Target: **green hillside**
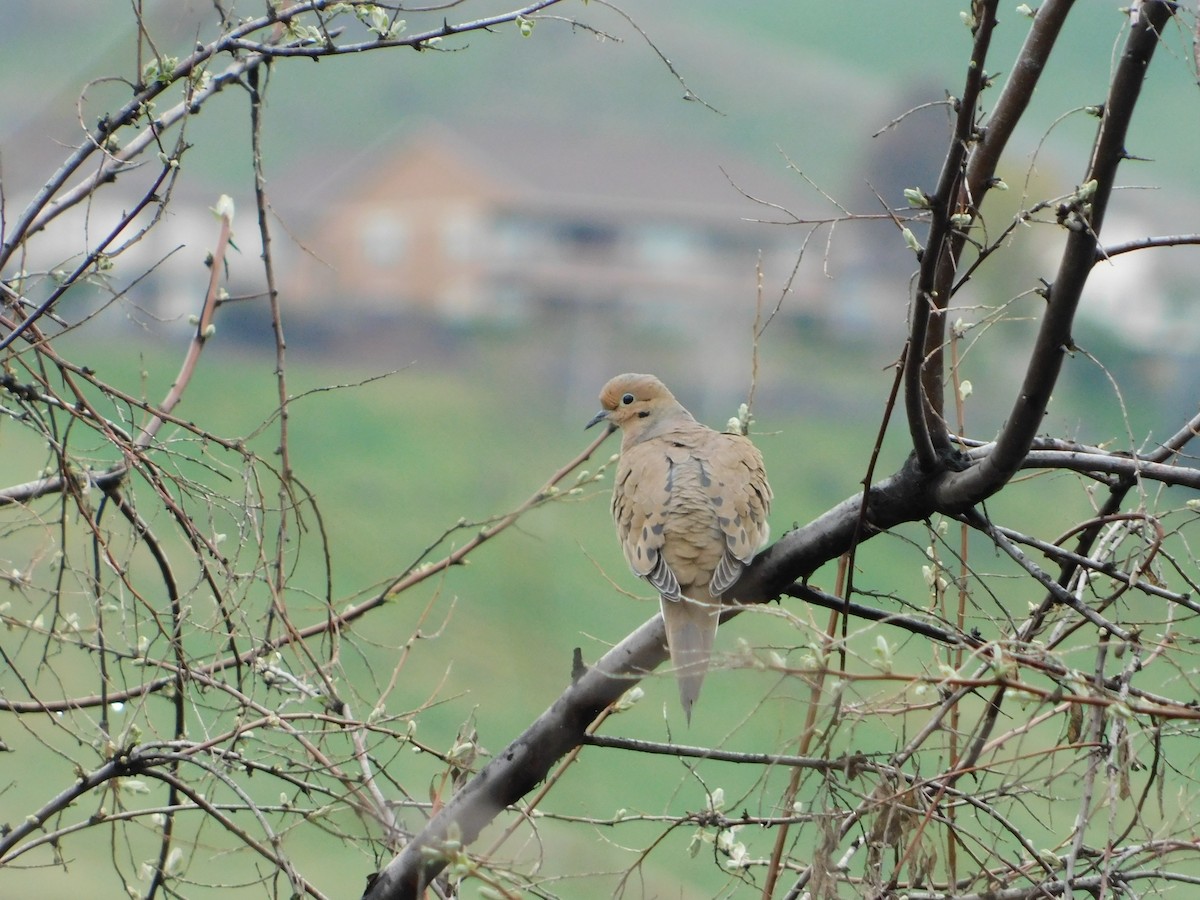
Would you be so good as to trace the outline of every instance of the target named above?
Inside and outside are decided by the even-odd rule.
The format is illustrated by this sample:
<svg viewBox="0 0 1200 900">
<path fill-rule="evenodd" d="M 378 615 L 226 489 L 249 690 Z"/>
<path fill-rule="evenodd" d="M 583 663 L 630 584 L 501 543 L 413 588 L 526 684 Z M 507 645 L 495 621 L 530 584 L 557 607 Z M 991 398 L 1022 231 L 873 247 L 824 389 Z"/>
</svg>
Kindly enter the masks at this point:
<svg viewBox="0 0 1200 900">
<path fill-rule="evenodd" d="M 953 3 L 939 17 L 893 0 L 836 4 L 692 2 L 683 6 L 643 0 L 626 8 L 691 89 L 719 112 L 680 99 L 684 89 L 635 29 L 608 7 L 579 3 L 568 10 L 619 39 L 546 18 L 526 40 L 505 29 L 435 51 L 278 63 L 270 74 L 267 146 L 274 207 L 289 227 L 312 200 L 297 172 L 356 164 L 415 122 L 435 117 L 533 117 L 571 130 L 632 123 L 682 146 L 701 140 L 756 165 L 784 170 L 783 151 L 828 190 L 857 197 L 892 145 L 868 136 L 902 110 L 957 89 L 968 36 Z M 592 438 L 580 429 L 595 410 L 595 388 L 570 383 L 573 346 L 544 322 L 508 330 L 438 326 L 406 339 L 407 322 L 360 324 L 351 298 L 335 298 L 340 337 L 329 322 L 289 321 L 289 458 L 308 501 L 286 540 L 287 608 L 301 626 L 369 597 L 421 559 L 436 559 L 524 500 Z M 459 565 L 373 612 L 327 651 L 338 686 L 362 717 L 386 689 L 381 715 L 412 720 L 419 745 L 445 753 L 468 721 L 489 753 L 501 751 L 569 682 L 574 647 L 590 662 L 656 612 L 656 601 L 625 567 L 609 520 L 607 479 L 537 508 Z M 608 896 L 617 872 L 634 869 L 629 896 L 754 896 L 705 845 L 694 859 L 687 851 L 698 829 L 652 821 L 615 823 L 619 810 L 651 817 L 704 809 L 708 790 L 722 788 L 729 809 L 767 815 L 789 773 L 708 762 L 693 775 L 679 760 L 587 748 L 542 810 L 596 821 L 586 826 L 521 832 L 505 848 L 524 862 L 541 856 L 548 891 L 564 897 Z M 773 534 L 805 522 L 860 489 L 901 342 L 839 340 L 816 324 L 782 316 L 765 338 L 755 428 L 776 495 Z M 605 725 L 605 733 L 749 751 L 792 751 L 807 708 L 807 683 L 761 665 L 773 652 L 798 668 L 829 615 L 793 601 L 744 614 L 718 635 L 718 659 L 690 728 L 684 728 L 670 675 L 648 677 L 643 700 Z M 76 134 L 74 100 L 84 80 L 129 66 L 128 4 L 77 4 L 78 21 L 57 28 L 56 53 L 37 52 L 50 13 L 14 11 L 0 39 L 0 75 L 11 85 L 45 79 L 44 104 L 31 114 L 22 91 L 10 91 L 0 137 L 8 197 L 24 196 L 41 183 Z M 1081 328 L 1045 427 L 1046 433 L 1136 447 L 1195 407 L 1196 376 L 1187 345 L 1137 354 L 1112 336 Z M 117 584 L 117 572 L 152 572 L 144 544 L 120 544 L 124 557 L 100 560 L 81 520 L 55 521 L 53 498 L 23 510 L 0 510 L 0 567 L 10 574 L 4 614 L 22 623 L 56 615 L 56 552 L 82 562 L 61 593 L 86 622 L 93 611 L 87 572 Z M 254 480 L 243 456 L 178 428 L 165 428 L 160 451 L 172 470 L 198 485 L 189 497 L 200 527 L 247 571 L 264 572 L 253 531 L 272 549 L 277 485 Z M 274 356 L 223 321 L 177 414 L 219 437 L 239 439 L 266 465 L 280 464 Z M 1076 4 L 1076 36 L 1062 46 L 1012 164 L 1019 181 L 1042 134 L 1053 132 L 1040 172 L 1087 144 L 1095 123 L 1079 115 L 1051 128 L 1063 110 L 1091 102 L 1113 58 L 1116 4 Z M 1180 208 L 1200 183 L 1193 156 L 1200 117 L 1181 115 L 1183 90 L 1195 94 L 1188 36 L 1179 32 L 1150 77 L 1172 85 L 1140 109 L 1133 152 L 1165 163 L 1130 175 L 1181 172 Z M 163 328 L 130 329 L 97 338 L 79 333 L 60 347 L 130 393 L 157 402 L 176 376 L 184 340 Z M 892 612 L 929 605 L 925 548 L 938 540 L 935 522 L 876 538 L 860 550 L 855 582 L 864 599 Z M 245 98 L 234 90 L 189 125 L 188 187 L 206 195 L 249 185 Z M 73 777 L 73 760 L 102 757 L 44 715 L 0 736 L 18 760 L 39 759 L 39 778 L 0 773 L 0 798 L 10 818 Z M 623 335 L 612 367 L 661 371 L 700 418 L 718 427 L 734 413 L 744 382 L 715 398 L 686 339 L 661 332 Z M 966 406 L 970 433 L 986 439 L 1008 415 L 1029 323 L 1013 322 L 963 365 L 975 389 Z M 988 509 L 1002 523 L 1046 535 L 1065 530 L 1093 509 L 1077 477 L 1025 475 Z M 36 693 L 96 689 L 96 653 L 45 646 L 16 625 L 3 636 L 5 691 L 23 691 L 14 660 L 36 675 Z M 47 848 L 37 868 L 4 871 L 1 894 L 75 898 L 97 870 L 109 877 L 114 849 L 83 838 L 60 860 Z M 351 896 L 379 862 L 367 848 L 302 827 L 281 837 L 290 853 L 325 860 L 322 888 Z M 1031 598 L 992 549 L 971 542 L 972 587 L 985 578 L 997 593 L 977 590 L 968 621 L 985 635 L 994 616 L 1021 616 Z M 424 804 L 445 780 L 444 763 L 400 741 L 373 746 L 390 798 Z M 935 668 L 937 650 L 892 628 L 851 623 L 850 670 L 871 675 L 878 636 L 894 643 L 898 669 Z M 832 751 L 891 752 L 924 723 L 920 711 L 894 718 L 849 715 Z M 0 425 L 0 481 L 7 486 L 40 476 L 53 458 L 42 440 L 8 417 Z M 166 549 L 191 579 L 184 587 L 203 653 L 224 653 L 218 611 L 181 541 Z M 254 868 L 211 836 L 188 875 L 227 886 Z M 148 2 L 165 53 L 196 41 L 198 12 Z M 156 531 L 171 533 L 169 513 L 144 483 L 134 483 L 140 511 Z M 154 624 L 166 608 L 162 595 L 122 596 L 131 621 Z M 885 441 L 878 476 L 901 465 L 907 428 L 898 413 Z M 994 58 L 1008 65 L 1023 32 L 1021 17 L 1006 11 Z M 1016 823 L 1038 839 L 1059 827 L 1039 798 Z M 246 624 L 261 623 L 273 599 L 259 583 L 245 580 Z M 847 701 L 881 701 L 908 688 L 882 680 L 856 683 Z M 59 437 L 99 467 L 114 461 L 107 446 L 85 446 L 81 427 Z M 735 356 L 749 367 L 748 322 L 724 323 Z M 284 696 L 251 673 L 245 677 L 257 699 L 279 703 Z M 744 832 L 754 855 L 770 854 L 770 834 Z M 237 885 L 189 890 L 188 897 L 239 896 Z M 597 878 L 558 882 L 583 857 Z M 662 837 L 665 848 L 641 869 L 638 853 Z M 188 725 L 202 734 L 212 710 L 197 706 Z M 593 471 L 618 449 L 615 437 L 586 466 Z M 959 544 L 951 529 L 938 549 L 950 561 Z M 916 183 L 926 176 L 900 166 L 894 183 Z M 832 591 L 836 575 L 828 565 L 812 581 Z M 154 834 L 133 837 L 138 852 L 153 855 Z M 121 425 L 137 425 L 137 410 L 111 410 Z M 117 729 L 143 711 L 111 709 Z M 168 710 L 152 699 L 145 715 L 165 723 Z M 327 819 L 351 830 L 350 813 L 338 807 Z M 42 577 L 38 591 L 21 587 L 20 571 Z M 980 296 L 1013 296 L 979 278 Z M 259 778 L 252 789 L 278 794 L 278 784 Z M 241 516 L 241 503 L 261 504 L 261 516 Z M 123 896 L 116 878 L 98 890 Z M 161 636 L 149 653 L 168 656 Z"/>
<path fill-rule="evenodd" d="M 620 124 L 622 131 L 642 130 L 663 140 L 685 136 L 783 170 L 781 150 L 834 194 L 861 189 L 869 155 L 891 138 L 870 136 L 908 108 L 960 90 L 970 35 L 960 17 L 962 4 L 912 5 L 880 0 L 824 5 L 770 2 L 743 4 L 734 11 L 722 0 L 699 0 L 680 6 L 637 0 L 621 6 L 645 36 L 613 9 L 581 3 L 558 7 L 524 40 L 511 27 L 445 42 L 441 51 L 369 53 L 322 61 L 284 60 L 274 65 L 268 90 L 268 163 L 277 179 L 301 159 L 319 159 L 334 168 L 366 145 L 425 120 L 526 119 L 584 131 Z M 128 8 L 122 4 L 73 2 L 8 10 L 0 44 L 0 79 L 36 78 L 42 99 L 35 111 L 14 91 L 0 134 L 13 177 L 45 178 L 45 152 L 76 134 L 76 101 L 83 84 L 103 74 L 131 77 Z M 1013 159 L 1029 154 L 1048 132 L 1054 136 L 1046 150 L 1087 147 L 1092 126 L 1084 117 L 1055 122 L 1066 111 L 1102 102 L 1105 79 L 1120 49 L 1122 3 L 1079 3 L 1066 23 L 1069 37 L 1055 49 Z M 1171 51 L 1156 59 L 1130 149 L 1195 192 L 1200 176 L 1185 154 L 1198 138 L 1196 117 L 1180 115 L 1195 93 L 1189 37 L 1181 28 L 1165 35 Z M 250 178 L 242 162 L 249 141 L 243 99 L 231 91 L 218 114 L 207 112 L 190 124 L 189 171 L 220 191 Z M 182 12 L 173 0 L 144 3 L 156 48 L 176 56 L 212 34 L 213 11 L 201 3 Z M 1002 8 L 988 68 L 1002 76 L 1011 69 L 1028 23 L 1014 8 Z M 409 33 L 441 26 L 443 11 L 408 14 Z M 89 88 L 90 108 L 119 98 L 119 84 L 97 84 Z M 680 99 L 686 91 L 647 42 L 663 54 L 692 92 L 713 108 Z M 54 33 L 55 53 L 39 50 L 47 29 Z M 1151 171 L 1139 183 L 1160 181 Z M 572 27 L 574 18 L 594 29 Z"/>
<path fill-rule="evenodd" d="M 473 362 L 450 370 L 413 368 L 358 386 L 325 391 L 379 374 L 357 362 L 314 358 L 301 347 L 292 350 L 290 448 L 297 476 L 319 504 L 332 562 L 333 604 L 338 609 L 406 570 L 443 531 L 462 519 L 478 523 L 517 506 L 587 442 L 580 428 L 593 409 L 563 410 L 554 387 L 501 360 L 536 359 L 526 336 L 481 334 L 473 340 Z M 474 720 L 482 748 L 496 753 L 555 698 L 568 681 L 574 646 L 590 661 L 655 612 L 655 603 L 624 566 L 609 521 L 607 481 L 535 510 L 460 566 L 370 615 L 344 643 L 337 672 L 340 686 L 355 704 L 372 704 L 413 634 L 421 633 L 387 698 L 386 713 L 398 716 L 427 706 L 416 718 L 417 739 L 434 750 L 449 750 L 462 723 Z M 642 703 L 609 722 L 604 733 L 746 750 L 786 750 L 802 725 L 804 684 L 756 669 L 751 657 L 776 652 L 798 663 L 828 615 L 789 601 L 790 623 L 775 606 L 740 617 L 718 635 L 719 660 L 690 729 L 684 729 L 672 679 L 656 675 L 646 681 Z M 772 522 L 776 536 L 856 491 L 877 425 L 875 417 L 781 413 L 764 403 L 758 409 L 758 436 L 777 497 Z M 654 815 L 704 807 L 705 790 L 676 760 L 589 749 L 544 805 L 545 812 L 605 820 L 619 810 Z M 269 462 L 279 441 L 273 414 L 273 361 L 214 341 L 178 413 L 220 436 L 246 438 L 249 447 Z M 923 605 L 927 594 L 921 570 L 929 534 L 918 525 L 872 542 L 860 551 L 857 587 L 885 608 L 903 612 L 901 601 Z M 544 874 L 551 878 L 560 859 L 586 853 L 596 873 L 620 871 L 636 861 L 635 848 L 656 841 L 660 825 L 629 823 L 584 830 L 548 834 Z M 170 343 L 145 339 L 138 359 L 128 346 L 96 345 L 80 349 L 80 360 L 130 391 L 156 398 L 175 375 Z M 648 885 L 689 896 L 715 896 L 736 886 L 705 854 L 691 860 L 686 851 L 695 829 L 677 829 L 644 875 Z M 309 510 L 304 533 L 294 532 L 289 557 L 295 566 L 286 602 L 295 621 L 304 625 L 324 616 L 325 577 L 316 519 Z M 1057 517 L 1066 528 L 1084 503 L 1074 479 L 1059 477 L 1016 489 L 991 511 L 1013 527 Z M 240 459 L 170 428 L 162 435 L 179 471 L 238 497 Z M 862 391 L 864 408 L 881 408 L 890 373 L 863 364 L 869 353 L 823 354 L 816 342 L 788 346 L 788 353 L 820 360 L 829 382 Z M 703 784 L 752 809 L 771 795 L 752 768 L 710 762 L 702 767 Z M 410 787 L 436 783 L 443 766 L 425 755 L 379 749 L 388 778 Z M 894 723 L 861 721 L 839 736 L 849 751 L 890 752 L 901 737 Z M 6 483 L 33 477 L 44 461 L 11 424 L 3 432 Z M 48 897 L 70 894 L 60 875 L 48 871 L 6 875 L 6 881 Z M 88 657 L 67 652 L 55 660 L 54 671 L 64 684 L 90 687 Z M 359 854 L 334 855 L 317 837 L 296 835 L 330 858 L 330 877 L 372 868 Z M 928 644 L 884 630 L 908 667 L 933 665 Z M 986 630 L 998 603 L 1018 615 L 1030 597 L 980 597 L 971 619 Z M 851 639 L 852 665 L 869 672 L 877 629 Z M 33 535 L 9 535 L 5 565 L 19 566 Z M 898 421 L 881 465 L 896 466 L 903 451 L 903 424 Z M 6 803 L 18 810 L 40 793 L 11 784 Z M 475 527 L 453 532 L 430 557 L 435 558 L 474 533 Z M 168 528 L 144 488 L 138 495 L 151 522 Z M 588 896 L 587 880 L 563 886 L 563 896 Z M 1088 423 L 1104 415 L 1082 405 L 1072 410 Z M 199 590 L 191 600 L 198 616 L 211 615 Z M 12 749 L 25 750 L 30 736 L 7 734 Z M 86 534 L 68 536 L 69 549 L 86 550 Z M 980 557 L 985 570 L 1005 568 L 987 552 Z M 813 582 L 832 589 L 833 573 L 822 570 Z M 95 848 L 77 847 L 79 872 Z M 892 688 L 868 684 L 859 688 L 867 697 Z M 719 410 L 704 411 L 714 425 L 727 417 Z M 40 739 L 56 743 L 55 733 L 34 728 Z M 218 506 L 212 520 L 217 530 L 226 519 Z M 595 462 L 616 451 L 615 437 Z M 187 462 L 202 452 L 203 468 Z"/>
</svg>

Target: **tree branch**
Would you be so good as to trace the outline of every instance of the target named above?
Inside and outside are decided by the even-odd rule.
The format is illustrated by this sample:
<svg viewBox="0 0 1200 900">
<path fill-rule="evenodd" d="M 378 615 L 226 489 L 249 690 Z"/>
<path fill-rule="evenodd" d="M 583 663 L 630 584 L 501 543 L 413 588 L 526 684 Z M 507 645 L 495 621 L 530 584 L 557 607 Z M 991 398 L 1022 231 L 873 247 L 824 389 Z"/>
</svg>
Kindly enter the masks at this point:
<svg viewBox="0 0 1200 900">
<path fill-rule="evenodd" d="M 587 739 L 586 728 L 604 708 L 667 658 L 661 617 L 655 616 L 618 644 L 560 696 L 553 705 L 474 778 L 427 825 L 423 831 L 370 882 L 364 900 L 391 900 L 417 897 L 447 863 L 438 849 L 452 832 L 465 843 L 470 842 L 488 822 L 543 779 L 557 760 Z M 794 582 L 847 550 L 855 540 L 863 496 L 849 497 L 809 524 L 789 532 L 754 560 L 732 591 L 742 603 L 766 602 L 786 593 L 830 609 L 846 609 L 845 600 Z M 868 490 L 866 526 L 856 539 L 865 540 L 903 522 L 919 520 L 933 513 L 929 483 L 911 457 L 904 469 Z M 850 613 L 868 620 L 883 621 L 947 645 L 980 646 L 983 641 L 906 616 L 899 616 L 851 603 Z M 1095 469 L 1111 460 L 1116 468 L 1139 468 L 1170 479 L 1189 470 L 1118 457 L 1093 457 L 1087 461 Z M 996 531 L 992 536 L 1046 584 L 1051 581 Z M 1105 629 L 1127 637 L 1108 621 L 1098 620 Z M 736 608 L 725 611 L 723 621 L 739 614 Z M 1061 601 L 1080 606 L 1058 591 Z"/>
<path fill-rule="evenodd" d="M 930 201 L 930 225 L 912 307 L 908 353 L 905 358 L 905 406 L 913 445 L 921 470 L 931 472 L 940 468 L 939 458 L 950 450 L 947 427 L 942 417 L 944 368 L 942 350 L 944 341 L 945 311 L 961 245 L 956 249 L 950 239 L 952 232 L 951 218 L 957 202 L 969 147 L 976 139 L 976 110 L 979 96 L 985 85 L 984 63 L 996 23 L 995 12 L 999 0 L 978 3 L 979 18 L 974 27 L 975 41 L 969 63 L 963 95 L 958 102 L 956 125 L 934 194 Z"/>
<path fill-rule="evenodd" d="M 562 694 L 530 727 L 493 759 L 430 820 L 422 831 L 369 882 L 363 900 L 394 900 L 418 897 L 444 867 L 447 860 L 441 849 L 453 829 L 457 839 L 469 844 L 498 814 L 537 785 L 559 759 L 582 742 L 588 725 L 608 706 L 620 698 L 625 691 L 667 658 L 662 617 L 656 615 L 619 643 L 577 679 Z M 565 659 L 562 669 L 569 670 Z"/>
<path fill-rule="evenodd" d="M 1110 88 L 1092 158 L 1079 192 L 1061 215 L 1070 232 L 1059 269 L 1048 295 L 1046 308 L 1020 391 L 991 453 L 965 471 L 947 473 L 936 489 L 936 507 L 945 510 L 959 509 L 984 499 L 1003 486 L 1021 466 L 1042 422 L 1065 355 L 1073 345 L 1071 330 L 1086 279 L 1094 264 L 1099 234 L 1119 163 L 1128 155 L 1123 144 L 1149 63 L 1159 42 L 1159 34 L 1175 10 L 1174 3 L 1152 0 L 1141 5 L 1138 21 L 1132 27 Z"/>
<path fill-rule="evenodd" d="M 1045 0 L 1038 9 L 1027 37 L 999 96 L 987 119 L 987 124 L 974 147 L 967 165 L 964 204 L 972 214 L 976 214 L 984 196 L 989 189 L 1004 148 L 1031 101 L 1042 73 L 1068 14 L 1075 0 Z M 958 239 L 960 247 L 963 242 L 961 235 Z"/>
</svg>

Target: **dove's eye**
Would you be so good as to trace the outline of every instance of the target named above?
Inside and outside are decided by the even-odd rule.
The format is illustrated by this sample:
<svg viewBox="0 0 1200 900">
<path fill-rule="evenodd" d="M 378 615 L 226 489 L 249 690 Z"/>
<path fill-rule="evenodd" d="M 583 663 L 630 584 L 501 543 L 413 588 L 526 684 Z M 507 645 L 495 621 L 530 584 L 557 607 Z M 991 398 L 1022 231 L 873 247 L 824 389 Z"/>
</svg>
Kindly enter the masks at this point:
<svg viewBox="0 0 1200 900">
<path fill-rule="evenodd" d="M 631 393 L 625 393 L 622 398 L 621 401 L 623 405 L 629 405 L 633 403 L 635 399 L 634 395 Z"/>
</svg>

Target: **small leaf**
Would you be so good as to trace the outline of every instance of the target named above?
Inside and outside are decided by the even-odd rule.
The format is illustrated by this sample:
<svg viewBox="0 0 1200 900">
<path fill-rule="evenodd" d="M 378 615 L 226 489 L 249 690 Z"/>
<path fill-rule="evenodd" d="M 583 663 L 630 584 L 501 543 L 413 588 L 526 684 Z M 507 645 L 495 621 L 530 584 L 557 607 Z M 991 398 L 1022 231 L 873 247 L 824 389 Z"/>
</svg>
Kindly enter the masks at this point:
<svg viewBox="0 0 1200 900">
<path fill-rule="evenodd" d="M 725 796 L 723 788 L 718 787 L 713 790 L 708 798 L 708 807 L 711 812 L 719 812 L 724 808 L 725 800 Z"/>
<path fill-rule="evenodd" d="M 645 694 L 643 689 L 639 687 L 633 687 L 624 693 L 616 702 L 613 706 L 614 712 L 624 712 L 631 708 L 643 698 Z"/>
<path fill-rule="evenodd" d="M 886 638 L 882 635 L 877 635 L 875 641 L 875 646 L 874 651 L 876 659 L 875 666 L 885 673 L 890 673 L 893 665 L 893 652 Z"/>
<path fill-rule="evenodd" d="M 923 247 L 909 228 L 906 227 L 902 229 L 902 235 L 907 247 L 915 253 L 919 254 L 923 253 Z"/>
<path fill-rule="evenodd" d="M 170 877 L 178 876 L 183 870 L 183 850 L 179 847 L 173 847 L 168 854 L 167 858 L 164 865 L 164 874 Z"/>
<path fill-rule="evenodd" d="M 921 188 L 906 188 L 903 192 L 903 196 L 910 207 L 920 209 L 929 209 L 931 205 L 930 199 Z"/>
<path fill-rule="evenodd" d="M 221 194 L 218 199 L 212 210 L 215 216 L 220 219 L 226 219 L 232 222 L 234 216 L 235 208 L 233 199 L 228 194 Z"/>
</svg>

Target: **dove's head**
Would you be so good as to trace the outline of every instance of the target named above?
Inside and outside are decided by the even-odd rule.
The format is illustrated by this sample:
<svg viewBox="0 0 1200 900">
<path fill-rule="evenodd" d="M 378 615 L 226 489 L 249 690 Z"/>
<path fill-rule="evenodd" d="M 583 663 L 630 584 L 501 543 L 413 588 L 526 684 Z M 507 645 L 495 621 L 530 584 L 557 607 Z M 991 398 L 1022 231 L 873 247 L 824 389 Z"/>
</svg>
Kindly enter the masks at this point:
<svg viewBox="0 0 1200 900">
<path fill-rule="evenodd" d="M 665 423 L 669 423 L 680 417 L 691 418 L 669 390 L 655 376 L 644 374 L 623 374 L 613 378 L 605 385 L 600 394 L 601 409 L 587 424 L 587 429 L 602 421 L 607 421 L 609 431 L 621 428 L 624 434 L 624 443 L 629 444 L 652 435 Z"/>
</svg>

